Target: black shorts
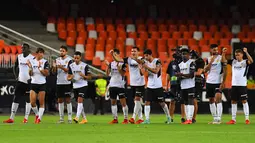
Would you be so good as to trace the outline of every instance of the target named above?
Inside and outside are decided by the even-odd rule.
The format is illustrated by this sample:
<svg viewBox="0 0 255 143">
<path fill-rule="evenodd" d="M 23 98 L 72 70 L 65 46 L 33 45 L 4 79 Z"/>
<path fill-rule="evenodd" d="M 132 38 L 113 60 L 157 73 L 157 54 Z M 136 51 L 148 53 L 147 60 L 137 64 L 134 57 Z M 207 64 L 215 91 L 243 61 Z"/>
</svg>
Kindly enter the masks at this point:
<svg viewBox="0 0 255 143">
<path fill-rule="evenodd" d="M 231 100 L 235 101 L 239 101 L 240 99 L 243 100 L 247 100 L 248 99 L 247 92 L 247 87 L 245 86 L 232 86 L 231 93 Z"/>
<path fill-rule="evenodd" d="M 46 89 L 46 84 L 33 84 L 32 82 L 31 86 L 31 90 L 38 94 L 39 92 L 43 92 L 44 91 L 45 93 Z"/>
<path fill-rule="evenodd" d="M 220 84 L 214 84 L 206 83 L 206 96 L 210 98 L 211 96 L 211 98 L 216 96 L 214 95 L 217 93 L 222 93 L 222 91 L 218 88 L 220 88 Z"/>
<path fill-rule="evenodd" d="M 88 86 L 83 86 L 85 87 L 82 87 L 74 89 L 73 90 L 74 95 L 75 99 L 78 99 L 78 97 L 87 98 L 88 98 L 88 96 L 87 92 Z"/>
<path fill-rule="evenodd" d="M 148 88 L 147 87 L 145 97 L 145 101 L 150 101 L 150 102 L 154 101 L 159 102 L 164 102 L 164 93 L 163 88 L 158 88 L 154 89 Z"/>
<path fill-rule="evenodd" d="M 143 97 L 145 92 L 145 87 L 143 86 L 131 86 L 132 95 L 133 97 L 138 96 L 139 97 Z"/>
<path fill-rule="evenodd" d="M 185 103 L 186 102 L 187 102 L 189 98 L 194 98 L 195 96 L 195 88 L 190 88 L 186 89 L 181 89 L 181 96 Z"/>
<path fill-rule="evenodd" d="M 15 96 L 20 96 L 29 95 L 30 91 L 29 84 L 27 84 L 19 81 L 16 83 L 15 92 Z"/>
<path fill-rule="evenodd" d="M 170 92 L 170 98 L 172 99 L 177 100 L 178 95 L 180 92 L 180 85 L 178 84 L 174 85 L 171 85 Z"/>
<path fill-rule="evenodd" d="M 203 88 L 203 84 L 201 83 L 196 83 L 195 86 L 195 98 L 200 98 L 201 99 L 202 98 Z"/>
<path fill-rule="evenodd" d="M 56 87 L 57 91 L 56 89 L 57 94 L 57 98 L 66 98 L 71 97 L 71 84 L 66 84 L 68 85 L 57 85 L 57 89 Z"/>
<path fill-rule="evenodd" d="M 109 94 L 111 99 L 117 99 L 117 95 L 119 98 L 119 99 L 126 98 L 125 93 L 125 89 L 124 88 L 114 87 L 109 87 Z"/>
</svg>

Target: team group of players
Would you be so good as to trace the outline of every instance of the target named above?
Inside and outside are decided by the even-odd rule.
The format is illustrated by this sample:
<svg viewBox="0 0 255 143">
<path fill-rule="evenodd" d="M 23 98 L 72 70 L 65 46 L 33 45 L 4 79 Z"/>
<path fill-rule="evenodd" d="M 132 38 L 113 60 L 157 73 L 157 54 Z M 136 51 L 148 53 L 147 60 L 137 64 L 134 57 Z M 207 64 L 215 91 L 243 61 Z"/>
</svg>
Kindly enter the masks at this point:
<svg viewBox="0 0 255 143">
<path fill-rule="evenodd" d="M 182 124 L 191 124 L 196 122 L 196 115 L 198 107 L 196 97 L 202 94 L 203 87 L 204 73 L 208 73 L 206 81 L 206 92 L 210 99 L 210 108 L 213 118 L 212 124 L 220 124 L 223 109 L 221 98 L 222 91 L 226 77 L 226 64 L 232 64 L 232 92 L 231 96 L 232 104 L 232 120 L 226 123 L 231 124 L 236 124 L 237 100 L 242 100 L 246 124 L 250 124 L 249 117 L 249 107 L 247 101 L 247 73 L 248 67 L 253 61 L 246 48 L 236 50 L 234 54 L 236 58 L 228 62 L 225 57 L 226 49 L 223 49 L 221 55 L 218 52 L 218 46 L 214 44 L 210 46 L 212 55 L 207 59 L 205 64 L 203 60 L 197 56 L 192 56 L 189 49 L 184 47 L 180 48 L 180 60 L 174 59 L 169 65 L 167 72 L 168 74 L 167 83 L 171 85 L 170 92 L 173 97 L 170 103 L 169 109 L 165 102 L 164 97 L 164 90 L 168 92 L 168 88 L 163 89 L 161 76 L 162 70 L 162 66 L 159 59 L 153 57 L 151 49 L 146 49 L 143 53 L 144 57 L 139 57 L 139 47 L 132 47 L 130 57 L 122 58 L 118 49 L 114 49 L 110 51 L 113 58 L 113 62 L 106 61 L 107 67 L 106 74 L 111 77 L 108 87 L 111 100 L 111 108 L 113 119 L 109 124 L 114 124 L 118 123 L 117 106 L 117 96 L 122 106 L 124 117 L 123 124 L 133 123 L 140 124 L 150 124 L 150 102 L 158 102 L 162 108 L 166 116 L 166 123 L 170 124 L 173 120 L 174 109 L 177 95 L 180 95 L 182 114 Z M 27 95 L 25 117 L 23 122 L 27 123 L 31 108 L 34 112 L 36 116 L 35 123 L 40 124 L 44 111 L 44 105 L 46 85 L 46 76 L 51 72 L 57 74 L 57 93 L 60 119 L 58 123 L 64 123 L 64 101 L 67 105 L 68 119 L 68 123 L 72 123 L 72 120 L 77 124 L 82 114 L 83 118 L 80 124 L 84 124 L 88 122 L 83 108 L 83 100 L 88 97 L 87 89 L 88 87 L 88 80 L 92 77 L 87 64 L 81 61 L 81 52 L 75 52 L 73 58 L 67 57 L 67 48 L 61 45 L 60 52 L 60 56 L 53 63 L 51 69 L 48 62 L 43 58 L 44 52 L 43 48 L 38 48 L 35 57 L 30 54 L 29 45 L 25 44 L 22 47 L 23 53 L 18 56 L 14 69 L 19 69 L 18 81 L 16 86 L 15 95 L 12 105 L 10 118 L 3 123 L 13 123 L 16 112 L 20 101 L 20 97 L 24 95 L 28 91 L 30 91 L 30 99 Z M 134 98 L 135 105 L 132 117 L 128 120 L 128 107 L 126 103 L 125 86 L 125 73 L 128 66 L 130 77 L 130 84 Z M 78 103 L 77 108 L 76 117 L 72 119 L 72 107 L 70 98 L 72 89 L 75 97 Z M 144 97 L 145 103 L 144 108 L 145 120 L 143 119 L 142 104 L 142 97 Z M 40 105 L 39 110 L 36 104 L 37 97 L 39 100 Z M 145 82 L 145 74 L 148 78 L 147 85 Z M 245 53 L 248 59 L 242 59 Z M 31 85 L 29 81 L 31 77 Z M 135 119 L 138 115 L 138 120 Z"/>
</svg>

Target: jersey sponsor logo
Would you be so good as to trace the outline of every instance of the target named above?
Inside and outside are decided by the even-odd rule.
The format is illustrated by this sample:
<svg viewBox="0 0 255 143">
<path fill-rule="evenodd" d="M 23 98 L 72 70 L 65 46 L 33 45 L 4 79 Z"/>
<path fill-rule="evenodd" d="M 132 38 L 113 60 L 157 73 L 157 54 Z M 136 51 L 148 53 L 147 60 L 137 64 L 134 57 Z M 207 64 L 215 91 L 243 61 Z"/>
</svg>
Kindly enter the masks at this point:
<svg viewBox="0 0 255 143">
<path fill-rule="evenodd" d="M 234 69 L 239 70 L 240 70 L 244 67 L 240 66 L 234 66 Z"/>
<path fill-rule="evenodd" d="M 184 71 L 188 70 L 188 68 L 182 68 L 179 70 Z"/>
<path fill-rule="evenodd" d="M 130 64 L 130 67 L 133 68 L 137 68 L 139 66 L 136 64 Z"/>
<path fill-rule="evenodd" d="M 15 88 L 13 87 L 15 86 L 9 85 L 11 86 L 6 85 L 4 87 L 3 85 L 0 89 L 0 92 L 1 96 L 8 95 L 14 95 Z"/>
<path fill-rule="evenodd" d="M 26 66 L 27 64 L 28 63 L 19 62 L 19 66 L 20 65 Z"/>
</svg>

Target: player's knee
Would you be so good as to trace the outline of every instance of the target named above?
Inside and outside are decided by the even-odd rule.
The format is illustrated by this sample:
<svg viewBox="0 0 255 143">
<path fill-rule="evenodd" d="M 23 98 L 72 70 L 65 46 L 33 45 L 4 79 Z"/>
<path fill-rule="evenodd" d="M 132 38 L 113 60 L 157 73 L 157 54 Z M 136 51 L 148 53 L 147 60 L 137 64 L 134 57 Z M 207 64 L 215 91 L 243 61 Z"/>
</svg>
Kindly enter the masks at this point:
<svg viewBox="0 0 255 143">
<path fill-rule="evenodd" d="M 146 101 L 145 104 L 146 106 L 150 105 L 150 101 Z"/>
<path fill-rule="evenodd" d="M 78 97 L 78 101 L 77 99 L 78 103 L 83 103 L 83 98 L 82 97 Z"/>
<path fill-rule="evenodd" d="M 242 101 L 243 104 L 247 103 L 247 100 L 245 99 L 243 100 Z"/>
<path fill-rule="evenodd" d="M 209 98 L 210 105 L 211 104 L 215 102 L 215 99 L 213 98 Z"/>
<path fill-rule="evenodd" d="M 111 99 L 111 105 L 116 105 L 117 103 L 116 99 Z"/>
<path fill-rule="evenodd" d="M 71 98 L 66 98 L 65 101 L 67 104 L 71 103 Z"/>
<path fill-rule="evenodd" d="M 58 98 L 58 103 L 63 103 L 64 102 L 63 98 Z"/>
<path fill-rule="evenodd" d="M 231 100 L 232 105 L 233 104 L 237 104 L 237 101 L 233 100 Z"/>
</svg>

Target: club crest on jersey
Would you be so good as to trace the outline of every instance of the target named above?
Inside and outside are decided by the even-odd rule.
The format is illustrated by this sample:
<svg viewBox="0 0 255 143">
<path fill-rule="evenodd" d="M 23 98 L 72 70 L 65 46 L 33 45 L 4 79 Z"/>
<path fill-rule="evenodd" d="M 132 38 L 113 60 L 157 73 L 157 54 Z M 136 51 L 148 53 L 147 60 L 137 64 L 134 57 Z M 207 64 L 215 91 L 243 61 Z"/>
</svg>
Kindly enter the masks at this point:
<svg viewBox="0 0 255 143">
<path fill-rule="evenodd" d="M 81 65 L 80 70 L 82 70 L 82 66 Z"/>
<path fill-rule="evenodd" d="M 172 66 L 173 70 L 176 70 L 176 65 L 174 65 Z"/>
<path fill-rule="evenodd" d="M 241 63 L 241 65 L 244 69 L 246 67 L 246 63 Z"/>
</svg>

